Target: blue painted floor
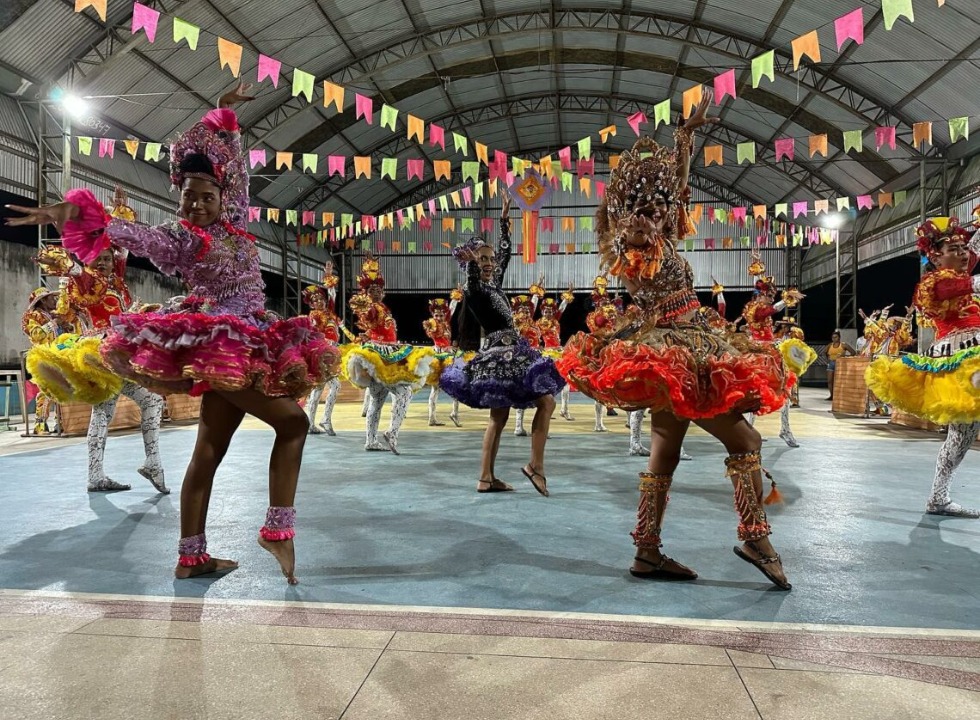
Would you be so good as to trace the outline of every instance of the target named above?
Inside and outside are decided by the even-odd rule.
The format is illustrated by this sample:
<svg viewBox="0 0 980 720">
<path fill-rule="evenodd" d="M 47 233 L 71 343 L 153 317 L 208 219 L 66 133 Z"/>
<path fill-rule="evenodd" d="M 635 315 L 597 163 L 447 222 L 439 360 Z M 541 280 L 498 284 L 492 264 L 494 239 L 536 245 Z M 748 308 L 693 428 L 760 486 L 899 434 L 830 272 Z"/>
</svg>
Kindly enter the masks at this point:
<svg viewBox="0 0 980 720">
<path fill-rule="evenodd" d="M 637 481 L 645 459 L 627 457 L 622 419 L 608 418 L 612 433 L 592 434 L 590 406 L 579 404 L 576 424 L 558 424 L 549 448 L 550 499 L 538 496 L 520 474 L 529 439 L 504 435 L 497 474 L 517 487 L 518 493 L 478 496 L 474 491 L 482 425 L 471 415 L 464 429 L 408 430 L 401 437 L 402 456 L 362 452 L 363 434 L 351 429 L 334 438 L 311 436 L 305 456 L 298 499 L 298 588 L 287 588 L 272 559 L 254 543 L 267 504 L 266 471 L 273 435 L 256 424 L 239 432 L 216 481 L 208 532 L 210 551 L 242 562 L 239 570 L 219 579 L 172 580 L 178 529 L 178 490 L 194 439 L 193 428 L 166 430 L 161 440 L 172 496 L 160 497 L 135 473 L 142 451 L 139 435 L 112 436 L 106 453 L 109 475 L 134 485 L 132 492 L 93 496 L 84 491 L 85 446 L 79 444 L 0 457 L 0 587 L 141 595 L 520 609 L 767 621 L 980 629 L 980 521 L 935 518 L 922 513 L 940 439 L 834 419 L 823 410 L 793 413 L 802 448 L 789 450 L 774 436 L 764 447 L 765 460 L 788 501 L 771 511 L 775 542 L 795 587 L 791 593 L 775 592 L 756 570 L 732 555 L 736 522 L 720 444 L 700 433 L 685 444 L 696 460 L 680 465 L 665 523 L 665 551 L 701 573 L 694 583 L 656 583 L 628 576 Z M 954 498 L 980 505 L 980 468 L 972 452 L 954 485 Z"/>
</svg>

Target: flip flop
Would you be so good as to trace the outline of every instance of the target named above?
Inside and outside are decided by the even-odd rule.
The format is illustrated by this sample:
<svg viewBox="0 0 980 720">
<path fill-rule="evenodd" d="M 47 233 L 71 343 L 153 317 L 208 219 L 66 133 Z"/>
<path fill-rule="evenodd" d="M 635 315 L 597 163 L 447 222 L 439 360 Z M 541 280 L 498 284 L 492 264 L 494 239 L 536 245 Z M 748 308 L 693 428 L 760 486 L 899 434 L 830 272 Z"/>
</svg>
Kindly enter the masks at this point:
<svg viewBox="0 0 980 720">
<path fill-rule="evenodd" d="M 775 556 L 766 556 L 760 552 L 760 557 L 757 559 L 750 556 L 739 546 L 734 546 L 733 551 L 738 557 L 753 565 L 762 572 L 771 583 L 781 590 L 788 591 L 792 589 L 792 584 L 778 578 L 769 571 L 766 566 L 775 562 L 781 561 L 780 557 L 777 553 Z"/>
<path fill-rule="evenodd" d="M 531 472 L 528 472 L 529 465 L 522 468 L 522 473 L 532 484 L 537 491 L 543 496 L 548 497 L 549 493 L 546 485 L 547 479 L 545 476 L 531 468 Z M 534 481 L 535 476 L 541 478 L 544 482 L 540 485 Z"/>
<path fill-rule="evenodd" d="M 654 569 L 647 571 L 641 571 L 630 568 L 629 571 L 633 577 L 644 579 L 676 580 L 685 581 L 694 580 L 698 578 L 697 573 L 692 570 L 690 574 L 674 572 L 669 570 L 665 570 L 664 567 L 668 561 L 673 561 L 667 556 L 662 556 L 660 563 L 655 563 L 636 556 L 634 560 L 648 565 Z"/>
<path fill-rule="evenodd" d="M 489 482 L 489 487 L 485 489 L 478 489 L 477 492 L 481 494 L 505 492 L 513 492 L 514 488 L 506 483 L 496 478 Z M 485 482 L 484 480 L 479 482 Z"/>
</svg>

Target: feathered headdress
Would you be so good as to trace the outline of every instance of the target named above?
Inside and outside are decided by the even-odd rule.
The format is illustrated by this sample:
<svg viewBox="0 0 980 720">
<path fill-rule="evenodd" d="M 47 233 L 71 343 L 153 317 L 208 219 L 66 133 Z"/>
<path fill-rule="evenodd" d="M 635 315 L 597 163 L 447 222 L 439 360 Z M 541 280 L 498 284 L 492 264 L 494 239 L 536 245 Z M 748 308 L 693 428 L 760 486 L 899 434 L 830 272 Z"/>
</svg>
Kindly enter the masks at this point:
<svg viewBox="0 0 980 720">
<path fill-rule="evenodd" d="M 304 288 L 302 295 L 303 302 L 308 305 L 312 305 L 315 298 L 320 297 L 325 303 L 329 297 L 324 287 L 317 285 L 309 285 Z"/>
<path fill-rule="evenodd" d="M 944 242 L 958 242 L 967 243 L 976 232 L 976 228 L 968 228 L 961 225 L 957 217 L 935 217 L 927 220 L 916 229 L 916 246 L 922 256 L 938 251 Z"/>
<path fill-rule="evenodd" d="M 385 280 L 380 270 L 380 265 L 377 259 L 373 257 L 368 257 L 363 261 L 361 271 L 358 277 L 358 284 L 361 289 L 365 291 L 372 287 L 378 287 L 384 290 L 385 284 Z"/>
<path fill-rule="evenodd" d="M 444 298 L 434 298 L 429 301 L 428 307 L 430 315 L 434 315 L 437 310 L 442 310 L 448 313 L 449 305 Z"/>
<path fill-rule="evenodd" d="M 766 266 L 761 257 L 757 252 L 753 252 L 751 256 L 750 262 L 747 270 L 748 274 L 756 278 L 754 287 L 757 293 L 766 294 L 774 294 L 777 290 L 773 276 L 766 275 Z"/>
<path fill-rule="evenodd" d="M 534 309 L 534 305 L 530 296 L 523 294 L 522 295 L 518 295 L 512 298 L 511 303 L 513 312 L 517 313 L 522 310 L 526 312 L 530 315 L 533 315 Z"/>
</svg>

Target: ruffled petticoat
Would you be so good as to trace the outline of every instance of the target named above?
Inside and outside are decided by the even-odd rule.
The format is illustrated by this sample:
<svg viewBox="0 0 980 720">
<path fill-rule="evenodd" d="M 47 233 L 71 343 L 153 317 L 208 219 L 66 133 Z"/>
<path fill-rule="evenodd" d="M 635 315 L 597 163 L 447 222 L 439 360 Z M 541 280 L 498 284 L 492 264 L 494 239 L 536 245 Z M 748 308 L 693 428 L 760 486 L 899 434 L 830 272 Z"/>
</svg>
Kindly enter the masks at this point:
<svg viewBox="0 0 980 720">
<path fill-rule="evenodd" d="M 432 361 L 425 382 L 426 385 L 432 387 L 438 387 L 440 378 L 443 372 L 451 366 L 453 361 L 458 354 L 454 351 L 431 347 Z"/>
<path fill-rule="evenodd" d="M 653 413 L 667 411 L 681 419 L 698 420 L 730 413 L 754 412 L 764 414 L 780 410 L 796 377 L 784 369 L 782 355 L 770 344 L 760 344 L 741 333 L 726 333 L 693 325 L 641 329 L 625 337 L 619 332 L 610 339 L 580 332 L 570 339 L 557 365 L 560 372 L 574 386 L 603 405 L 631 410 L 650 409 Z"/>
<path fill-rule="evenodd" d="M 338 347 L 315 330 L 306 317 L 284 319 L 265 313 L 247 318 L 226 314 L 208 314 L 201 311 L 201 305 L 188 298 L 169 311 L 120 315 L 113 320 L 113 328 L 101 346 L 102 359 L 116 373 L 157 393 L 187 393 L 197 395 L 209 390 L 234 391 L 253 389 L 267 396 L 299 398 L 336 375 L 339 368 Z"/>
<path fill-rule="evenodd" d="M 552 360 L 552 361 L 556 361 L 562 357 L 563 351 L 562 347 L 546 347 L 541 350 L 541 354 L 545 357 Z"/>
<path fill-rule="evenodd" d="M 905 412 L 925 419 L 939 425 L 972 423 L 980 420 L 980 330 L 975 328 L 948 335 L 934 343 L 926 355 L 909 354 L 898 357 L 880 356 L 873 360 L 866 371 L 866 380 L 869 388 L 878 399 Z"/>
<path fill-rule="evenodd" d="M 424 384 L 429 374 L 434 357 L 432 347 L 417 347 L 401 344 L 384 344 L 367 342 L 359 345 L 352 345 L 345 353 L 345 375 L 352 384 L 360 388 L 366 388 L 375 382 L 391 388 L 400 385 L 407 385 L 417 389 Z"/>
<path fill-rule="evenodd" d="M 803 375 L 817 358 L 817 353 L 808 345 L 804 342 L 795 338 L 789 338 L 777 342 L 776 345 L 782 357 L 786 368 L 798 377 Z"/>
<path fill-rule="evenodd" d="M 450 396 L 471 408 L 531 408 L 541 397 L 559 392 L 565 384 L 557 370 L 554 361 L 545 357 L 510 329 L 490 334 L 484 342 L 484 347 L 469 361 L 459 356 L 440 377 L 440 387 Z"/>
<path fill-rule="evenodd" d="M 100 355 L 101 337 L 64 334 L 51 343 L 36 345 L 27 354 L 26 361 L 27 369 L 42 392 L 61 403 L 78 402 L 96 405 L 118 395 L 123 387 L 123 379 L 107 369 Z"/>
</svg>

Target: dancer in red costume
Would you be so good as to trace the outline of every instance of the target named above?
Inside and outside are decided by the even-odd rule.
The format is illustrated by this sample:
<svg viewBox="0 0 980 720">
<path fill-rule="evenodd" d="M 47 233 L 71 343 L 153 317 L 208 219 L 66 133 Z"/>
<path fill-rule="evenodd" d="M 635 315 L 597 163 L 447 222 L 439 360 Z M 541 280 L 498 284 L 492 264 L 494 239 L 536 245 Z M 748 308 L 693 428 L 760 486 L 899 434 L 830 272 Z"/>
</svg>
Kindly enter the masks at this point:
<svg viewBox="0 0 980 720">
<path fill-rule="evenodd" d="M 456 354 L 452 347 L 452 334 L 450 322 L 462 293 L 461 288 L 453 293 L 448 304 L 444 298 L 432 298 L 429 303 L 430 318 L 423 321 L 423 330 L 433 343 L 433 360 L 425 383 L 431 387 L 428 402 L 428 426 L 441 426 L 445 425 L 438 420 L 436 412 L 439 393 L 439 379 L 443 371 L 452 364 Z M 451 417 L 458 428 L 459 426 L 458 417 L 455 406 Z"/>
<path fill-rule="evenodd" d="M 710 121 L 705 115 L 712 96 L 707 91 L 695 114 L 675 132 L 676 147 L 672 151 L 644 138 L 621 157 L 620 166 L 611 173 L 607 192 L 597 214 L 601 259 L 612 275 L 621 278 L 638 308 L 625 316 L 611 335 L 603 338 L 580 333 L 569 340 L 558 369 L 581 390 L 600 402 L 629 409 L 651 409 L 652 437 L 648 471 L 641 474 L 638 520 L 633 536 L 636 552 L 631 574 L 645 578 L 694 579 L 698 574 L 661 552 L 661 530 L 671 484 L 685 434 L 692 421 L 719 439 L 730 453 L 725 465 L 734 487 L 735 507 L 739 516 L 738 535 L 743 544 L 734 548 L 736 555 L 757 567 L 777 588 L 791 589 L 779 559 L 768 538 L 771 531 L 764 509 L 759 434 L 741 417 L 743 412 L 778 409 L 786 399 L 789 385 L 778 352 L 770 346 L 757 344 L 744 335 L 715 330 L 702 312 L 693 285 L 693 271 L 677 248 L 678 241 L 693 230 L 686 212 L 690 157 L 694 130 Z"/>
<path fill-rule="evenodd" d="M 339 279 L 333 272 L 333 263 L 329 260 L 324 267 L 323 283 L 319 285 L 311 285 L 304 288 L 303 299 L 311 309 L 308 316 L 312 326 L 331 342 L 338 343 L 340 339 L 340 320 L 336 313 L 336 288 Z M 332 415 L 340 388 L 340 381 L 338 377 L 333 377 L 327 383 L 315 386 L 306 400 L 306 408 L 310 426 L 309 434 L 320 434 L 325 433 L 330 436 L 336 435 L 332 425 Z M 318 425 L 316 421 L 320 398 L 327 387 L 328 389 L 323 421 Z"/>
</svg>

